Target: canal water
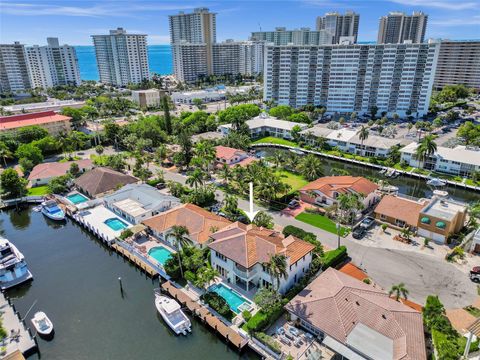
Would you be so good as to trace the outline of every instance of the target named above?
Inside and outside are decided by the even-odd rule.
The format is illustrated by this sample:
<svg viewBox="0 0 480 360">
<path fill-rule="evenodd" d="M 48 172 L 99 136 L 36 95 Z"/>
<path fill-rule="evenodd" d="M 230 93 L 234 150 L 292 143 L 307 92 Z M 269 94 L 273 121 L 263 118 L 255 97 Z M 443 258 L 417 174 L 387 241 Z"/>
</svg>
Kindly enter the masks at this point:
<svg viewBox="0 0 480 360">
<path fill-rule="evenodd" d="M 369 177 L 386 180 L 390 184 L 399 188 L 399 193 L 418 198 L 429 198 L 433 193 L 434 188 L 427 185 L 425 180 L 406 176 L 400 176 L 394 179 L 385 177 L 373 168 L 342 161 L 320 157 L 323 167 L 323 172 L 326 177 L 332 174 L 332 169 L 342 169 L 348 171 L 350 175 L 355 176 Z M 441 190 L 448 191 L 450 198 L 468 203 L 476 201 L 480 201 L 480 192 L 477 192 L 459 187 L 449 186 L 441 187 Z M 256 147 L 256 154 L 263 157 L 270 157 L 277 151 L 289 152 L 285 149 L 275 148 L 268 148 Z"/>
<path fill-rule="evenodd" d="M 26 318 L 27 326 L 35 311 L 45 311 L 55 325 L 55 338 L 49 342 L 39 339 L 40 354 L 32 355 L 29 359 L 93 360 L 126 359 L 258 359 L 256 354 L 249 352 L 239 355 L 197 320 L 192 321 L 192 333 L 186 337 L 174 335 L 157 314 L 154 304 L 153 288 L 158 286 L 158 280 L 153 281 L 128 262 L 113 252 L 76 224 L 69 220 L 60 225 L 27 208 L 18 212 L 14 210 L 0 212 L 0 234 L 13 242 L 24 255 L 35 280 L 29 284 L 25 284 L 6 292 L 23 317 L 36 300 L 36 305 Z M 122 278 L 124 293 L 122 297 L 119 287 L 118 277 Z"/>
</svg>

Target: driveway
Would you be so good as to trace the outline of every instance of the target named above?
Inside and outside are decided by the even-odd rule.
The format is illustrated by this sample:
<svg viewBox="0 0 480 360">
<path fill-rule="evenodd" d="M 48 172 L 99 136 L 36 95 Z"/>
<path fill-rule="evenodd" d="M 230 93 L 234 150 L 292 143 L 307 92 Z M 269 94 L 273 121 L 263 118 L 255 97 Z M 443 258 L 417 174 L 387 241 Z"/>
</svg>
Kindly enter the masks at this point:
<svg viewBox="0 0 480 360">
<path fill-rule="evenodd" d="M 409 298 L 413 301 L 424 305 L 427 296 L 433 294 L 438 295 L 446 308 L 457 308 L 466 306 L 472 303 L 477 296 L 477 285 L 469 280 L 469 276 L 441 258 L 418 252 L 388 249 L 363 245 L 361 241 L 348 237 L 340 239 L 342 244 L 347 246 L 349 255 L 354 263 L 364 271 L 379 285 L 388 291 L 392 285 L 403 282 L 409 291 Z M 279 211 L 267 210 L 259 206 L 255 206 L 255 210 L 263 210 L 273 216 L 274 222 L 282 226 L 293 225 L 315 234 L 320 242 L 330 248 L 336 248 L 338 239 L 336 235 L 297 220 L 293 217 L 284 215 Z M 186 177 L 177 173 L 165 172 L 165 179 L 179 182 L 185 184 Z M 249 206 L 248 201 L 239 198 L 238 205 L 243 210 L 248 210 Z M 225 198 L 222 191 L 216 190 L 216 198 L 219 202 Z"/>
</svg>

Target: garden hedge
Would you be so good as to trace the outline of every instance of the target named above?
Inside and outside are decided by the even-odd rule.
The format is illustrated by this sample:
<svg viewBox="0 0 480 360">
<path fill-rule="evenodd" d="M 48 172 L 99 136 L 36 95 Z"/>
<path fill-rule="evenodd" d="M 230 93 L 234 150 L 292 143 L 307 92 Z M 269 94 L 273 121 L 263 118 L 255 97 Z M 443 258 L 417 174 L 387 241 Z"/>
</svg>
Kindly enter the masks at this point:
<svg viewBox="0 0 480 360">
<path fill-rule="evenodd" d="M 214 292 L 207 292 L 199 297 L 204 301 L 212 308 L 222 316 L 229 320 L 233 318 L 235 314 L 233 312 L 230 308 L 225 299 L 216 293 Z"/>
<path fill-rule="evenodd" d="M 347 256 L 347 251 L 346 247 L 342 245 L 337 249 L 329 251 L 326 251 L 322 257 L 322 264 L 323 262 L 322 269 L 324 270 L 328 268 L 329 267 L 334 267 L 342 262 Z"/>
</svg>

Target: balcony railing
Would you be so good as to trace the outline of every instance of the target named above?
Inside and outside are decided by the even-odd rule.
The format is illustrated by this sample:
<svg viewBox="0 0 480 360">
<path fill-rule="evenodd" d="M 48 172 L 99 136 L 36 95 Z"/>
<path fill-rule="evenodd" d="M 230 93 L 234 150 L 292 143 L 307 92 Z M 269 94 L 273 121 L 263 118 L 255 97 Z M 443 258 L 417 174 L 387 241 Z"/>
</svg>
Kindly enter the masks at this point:
<svg viewBox="0 0 480 360">
<path fill-rule="evenodd" d="M 245 279 L 249 279 L 258 273 L 256 269 L 245 270 L 242 270 L 237 267 L 234 267 L 233 269 L 235 274 Z"/>
</svg>

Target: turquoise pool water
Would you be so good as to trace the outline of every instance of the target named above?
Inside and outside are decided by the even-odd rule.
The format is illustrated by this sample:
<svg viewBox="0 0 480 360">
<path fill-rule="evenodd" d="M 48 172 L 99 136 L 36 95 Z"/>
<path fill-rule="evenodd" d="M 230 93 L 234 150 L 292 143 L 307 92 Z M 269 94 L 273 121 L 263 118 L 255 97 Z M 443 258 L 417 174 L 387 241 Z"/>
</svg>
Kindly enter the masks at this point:
<svg viewBox="0 0 480 360">
<path fill-rule="evenodd" d="M 81 203 L 88 201 L 89 199 L 83 195 L 79 193 L 73 193 L 75 194 L 68 195 L 66 198 L 75 205 Z"/>
<path fill-rule="evenodd" d="M 164 265 L 167 260 L 171 257 L 172 253 L 172 252 L 162 246 L 157 246 L 159 247 L 154 247 L 149 250 L 148 254 L 156 260 L 163 265 Z"/>
<path fill-rule="evenodd" d="M 241 312 L 239 309 L 240 306 L 245 303 L 250 304 L 250 301 L 249 301 L 239 294 L 231 289 L 232 288 L 227 287 L 220 283 L 210 287 L 209 290 L 216 293 L 225 299 L 231 310 L 237 313 Z"/>
<path fill-rule="evenodd" d="M 124 222 L 121 220 L 117 218 L 111 218 L 106 220 L 105 219 L 104 223 L 113 230 L 116 231 L 122 230 L 128 227 L 128 225 Z"/>
</svg>

